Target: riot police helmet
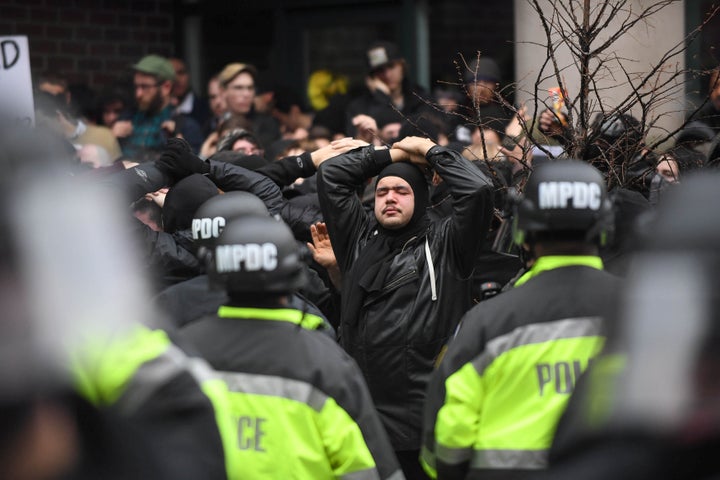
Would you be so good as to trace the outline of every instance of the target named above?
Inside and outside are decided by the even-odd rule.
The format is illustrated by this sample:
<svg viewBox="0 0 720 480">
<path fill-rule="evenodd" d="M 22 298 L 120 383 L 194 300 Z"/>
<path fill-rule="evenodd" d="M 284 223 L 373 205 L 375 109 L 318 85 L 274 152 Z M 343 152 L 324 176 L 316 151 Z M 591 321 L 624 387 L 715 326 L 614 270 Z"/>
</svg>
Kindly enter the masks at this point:
<svg viewBox="0 0 720 480">
<path fill-rule="evenodd" d="M 306 278 L 306 253 L 302 246 L 296 241 L 289 226 L 268 216 L 252 215 L 234 219 L 229 221 L 216 241 L 208 270 L 212 287 L 225 289 L 230 296 L 251 294 L 264 295 L 270 294 L 279 295 L 292 293 L 304 285 Z"/>
<path fill-rule="evenodd" d="M 225 226 L 230 220 L 248 215 L 263 216 L 269 216 L 268 209 L 260 198 L 251 193 L 243 191 L 231 191 L 211 198 L 202 204 L 195 213 L 192 222 L 191 228 L 193 239 L 200 247 L 212 248 Z"/>
<path fill-rule="evenodd" d="M 613 208 L 603 176 L 597 169 L 585 162 L 563 159 L 545 163 L 535 168 L 525 186 L 523 194 L 514 202 L 514 240 L 519 245 L 532 241 L 539 236 L 560 239 L 578 239 L 587 243 L 604 245 L 613 229 Z"/>
</svg>

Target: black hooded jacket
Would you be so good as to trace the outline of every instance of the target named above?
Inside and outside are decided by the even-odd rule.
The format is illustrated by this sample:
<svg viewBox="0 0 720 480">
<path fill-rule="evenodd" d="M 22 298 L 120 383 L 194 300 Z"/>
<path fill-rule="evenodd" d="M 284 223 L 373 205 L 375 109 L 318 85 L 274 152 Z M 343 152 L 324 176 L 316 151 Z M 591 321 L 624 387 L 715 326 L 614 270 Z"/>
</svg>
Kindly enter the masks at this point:
<svg viewBox="0 0 720 480">
<path fill-rule="evenodd" d="M 433 147 L 426 155 L 428 162 L 450 187 L 453 199 L 453 216 L 429 224 L 424 234 L 410 241 L 390 262 L 384 274 L 364 296 L 361 310 L 351 323 L 342 318 L 338 334 L 340 344 L 356 360 L 366 379 L 372 396 L 395 450 L 417 450 L 420 446 L 421 415 L 427 382 L 439 353 L 452 334 L 462 314 L 471 307 L 472 274 L 476 256 L 488 230 L 492 213 L 492 182 L 468 161 L 455 152 L 442 147 Z M 318 171 L 318 193 L 338 263 L 345 280 L 354 276 L 352 270 L 360 252 L 377 232 L 377 222 L 374 215 L 366 213 L 357 194 L 358 188 L 392 162 L 388 150 L 375 150 L 371 146 L 354 150 L 324 162 Z M 357 286 L 343 281 L 343 303 Z"/>
</svg>

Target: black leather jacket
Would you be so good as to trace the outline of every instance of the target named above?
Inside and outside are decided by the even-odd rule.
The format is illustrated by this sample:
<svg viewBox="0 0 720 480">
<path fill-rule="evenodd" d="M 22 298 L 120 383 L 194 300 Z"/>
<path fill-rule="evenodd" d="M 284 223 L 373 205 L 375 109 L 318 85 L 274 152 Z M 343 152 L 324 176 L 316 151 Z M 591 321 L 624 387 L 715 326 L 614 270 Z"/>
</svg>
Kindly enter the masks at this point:
<svg viewBox="0 0 720 480">
<path fill-rule="evenodd" d="M 435 146 L 426 155 L 428 162 L 450 187 L 453 198 L 453 213 L 450 217 L 431 223 L 425 235 L 410 241 L 400 254 L 395 257 L 385 278 L 376 280 L 381 287 L 367 294 L 358 322 L 350 325 L 342 318 L 339 331 L 340 343 L 357 362 L 365 377 L 374 401 L 395 450 L 414 450 L 420 447 L 421 415 L 427 382 L 437 357 L 454 330 L 463 313 L 471 307 L 472 274 L 476 256 L 489 227 L 492 211 L 492 182 L 478 169 L 456 152 Z M 388 152 L 365 146 L 326 161 L 319 167 L 318 188 L 320 202 L 340 268 L 345 279 L 360 251 L 375 232 L 376 218 L 364 210 L 357 193 L 367 179 L 379 173 L 391 161 Z M 343 293 L 359 286 L 344 282 Z"/>
</svg>

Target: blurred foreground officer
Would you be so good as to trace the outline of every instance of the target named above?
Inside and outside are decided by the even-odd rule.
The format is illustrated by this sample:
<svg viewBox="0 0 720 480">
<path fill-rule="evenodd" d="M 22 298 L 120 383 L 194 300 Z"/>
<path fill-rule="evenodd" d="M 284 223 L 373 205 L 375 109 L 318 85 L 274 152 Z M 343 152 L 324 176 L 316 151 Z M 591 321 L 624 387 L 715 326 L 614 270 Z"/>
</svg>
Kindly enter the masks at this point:
<svg viewBox="0 0 720 480">
<path fill-rule="evenodd" d="M 385 433 L 375 411 L 364 381 L 354 361 L 331 339 L 319 332 L 306 328 L 304 312 L 288 307 L 288 296 L 302 286 L 306 279 L 303 256 L 288 226 L 267 217 L 246 217 L 232 220 L 225 226 L 216 243 L 209 271 L 210 280 L 227 290 L 229 302 L 219 308 L 217 315 L 187 325 L 181 332 L 186 339 L 193 343 L 225 381 L 230 391 L 231 408 L 237 424 L 232 436 L 231 455 L 238 461 L 243 479 L 403 479 Z"/>
<path fill-rule="evenodd" d="M 516 282 L 515 288 L 479 304 L 467 313 L 429 385 L 424 422 L 424 443 L 420 459 L 429 474 L 443 479 L 488 478 L 493 479 L 524 478 L 523 473 L 546 467 L 548 451 L 558 419 L 563 411 L 577 379 L 603 345 L 601 326 L 607 305 L 614 296 L 619 280 L 603 271 L 597 247 L 612 227 L 612 209 L 601 174 L 586 163 L 565 160 L 545 164 L 535 169 L 515 207 L 515 241 L 527 251 L 533 262 L 531 269 Z"/>
<path fill-rule="evenodd" d="M 689 176 L 660 199 L 656 216 L 645 224 L 646 250 L 635 257 L 621 302 L 617 326 L 608 335 L 608 343 L 602 355 L 593 363 L 558 428 L 558 436 L 551 452 L 550 469 L 537 479 L 622 479 L 645 480 L 716 479 L 720 474 L 720 326 L 718 319 L 720 308 L 720 287 L 717 274 L 720 263 L 720 222 L 717 215 L 701 207 L 720 203 L 720 175 L 707 171 L 698 176 Z"/>
<path fill-rule="evenodd" d="M 229 428 L 227 396 L 226 388 L 201 359 L 193 359 L 173 343 L 165 331 L 138 324 L 115 335 L 105 337 L 93 336 L 74 358 L 74 371 L 77 388 L 82 396 L 100 410 L 124 419 L 153 443 L 153 454 L 158 456 L 166 471 L 158 478 L 189 479 L 199 478 L 214 479 L 237 478 L 229 474 L 220 431 Z M 157 461 L 149 455 L 148 460 Z"/>
<path fill-rule="evenodd" d="M 64 156 L 62 144 L 39 131 L 0 132 L 0 265 L 0 413 L 0 479 L 167 479 L 226 478 L 224 453 L 215 414 L 228 396 L 220 396 L 217 405 L 212 403 L 208 392 L 223 383 L 200 380 L 193 363 L 169 341 L 166 333 L 140 325 L 152 317 L 147 307 L 146 287 L 122 224 L 125 205 L 110 192 L 104 191 L 77 173 L 78 159 Z"/>
</svg>

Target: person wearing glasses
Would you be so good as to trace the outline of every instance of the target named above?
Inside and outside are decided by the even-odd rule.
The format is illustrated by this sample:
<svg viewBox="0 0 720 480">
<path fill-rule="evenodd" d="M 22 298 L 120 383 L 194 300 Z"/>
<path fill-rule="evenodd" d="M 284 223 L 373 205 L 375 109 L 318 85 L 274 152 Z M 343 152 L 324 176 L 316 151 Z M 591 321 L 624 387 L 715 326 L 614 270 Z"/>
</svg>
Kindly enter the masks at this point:
<svg viewBox="0 0 720 480">
<path fill-rule="evenodd" d="M 170 101 L 174 82 L 176 77 L 174 68 L 169 60 L 161 56 L 152 54 L 144 57 L 137 63 L 132 66 L 134 72 L 133 83 L 136 110 L 131 118 L 117 121 L 112 128 L 113 132 L 120 141 L 124 155 L 138 162 L 152 161 L 157 157 L 169 138 L 178 136 L 186 139 L 196 152 L 203 141 L 199 124 L 189 116 L 175 113 Z"/>
<path fill-rule="evenodd" d="M 222 121 L 233 119 L 241 124 L 255 136 L 264 147 L 281 138 L 280 125 L 271 115 L 257 111 L 254 106 L 254 100 L 256 95 L 257 69 L 249 63 L 228 63 L 218 75 L 218 79 L 225 99 L 227 111 Z"/>
</svg>

